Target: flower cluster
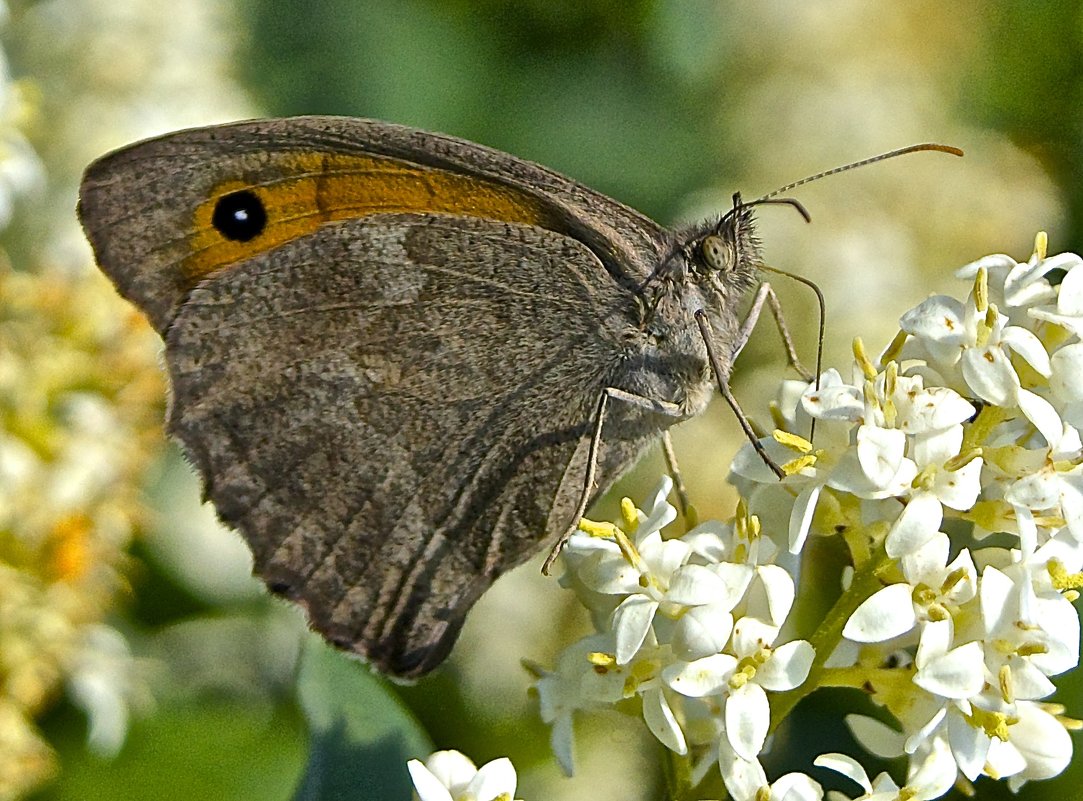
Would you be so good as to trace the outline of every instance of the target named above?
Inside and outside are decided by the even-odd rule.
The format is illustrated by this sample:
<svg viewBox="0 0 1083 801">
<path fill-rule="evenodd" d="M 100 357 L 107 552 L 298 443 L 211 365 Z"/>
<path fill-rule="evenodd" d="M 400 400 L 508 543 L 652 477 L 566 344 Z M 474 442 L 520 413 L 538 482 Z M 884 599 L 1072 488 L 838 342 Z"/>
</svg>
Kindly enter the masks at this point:
<svg viewBox="0 0 1083 801">
<path fill-rule="evenodd" d="M 116 753 L 125 738 L 128 707 L 143 694 L 137 666 L 122 635 L 102 621 L 125 587 L 126 550 L 142 512 L 137 481 L 155 450 L 162 390 L 149 331 L 134 314 L 118 314 L 112 290 L 103 278 L 91 274 L 80 280 L 0 270 L 0 582 L 0 798 L 17 797 L 53 771 L 51 752 L 34 728 L 33 717 L 49 705 L 61 689 L 89 715 L 89 744 L 101 754 Z"/>
<path fill-rule="evenodd" d="M 186 3 L 167 16 L 150 0 L 120 4 L 89 0 L 9 5 L 0 0 L 0 33 L 17 30 L 15 47 L 0 42 L 0 799 L 22 798 L 57 772 L 56 757 L 35 722 L 62 694 L 87 714 L 87 743 L 98 755 L 116 754 L 125 740 L 130 712 L 147 701 L 146 667 L 115 622 L 116 603 L 128 588 L 129 546 L 145 515 L 141 490 L 146 469 L 160 452 L 164 386 L 157 360 L 161 342 L 138 313 L 120 299 L 106 278 L 91 266 L 90 253 L 74 217 L 75 179 L 92 157 L 137 136 L 205 118 L 203 114 L 243 116 L 245 107 L 227 73 L 226 23 L 215 23 L 221 3 Z M 198 75 L 174 54 L 200 52 Z"/>
<path fill-rule="evenodd" d="M 1047 258 L 1041 234 L 1032 258 L 1022 265 L 1005 256 L 989 256 L 958 271 L 971 287 L 966 300 L 934 295 L 901 317 L 901 332 L 875 362 L 858 339 L 851 376 L 829 369 L 815 383 L 785 382 L 776 409 L 777 430 L 760 442 L 786 475 L 780 482 L 749 444 L 734 459 L 731 480 L 742 495 L 734 522 L 703 524 L 674 539 L 660 533 L 677 515 L 667 502 L 668 480 L 642 513 L 626 500 L 622 526 L 585 522 L 567 546 L 565 585 L 574 589 L 593 617 L 597 632 L 568 648 L 536 682 L 543 719 L 552 725 L 553 750 L 567 771 L 572 765 L 572 714 L 638 696 L 646 726 L 670 751 L 690 756 L 693 785 L 716 763 L 732 798 L 819 799 L 823 793 L 810 775 L 791 773 L 770 784 L 759 762 L 774 729 L 800 699 L 821 686 L 861 687 L 894 718 L 895 726 L 852 714 L 846 721 L 859 743 L 877 756 L 906 756 L 908 767 L 903 784 L 884 774 L 872 782 L 852 757 L 826 753 L 815 762 L 860 783 L 867 796 L 934 798 L 983 776 L 1006 780 L 1011 788 L 1062 773 L 1073 754 L 1069 731 L 1080 726 L 1049 701 L 1055 677 L 1079 664 L 1079 618 L 1072 604 L 1083 577 L 1083 260 L 1071 253 Z M 810 541 L 840 537 L 852 563 L 833 590 L 833 607 L 824 620 L 786 624 Z"/>
<path fill-rule="evenodd" d="M 756 758 L 764 745 L 770 722 L 768 694 L 793 689 L 805 681 L 814 653 L 805 640 L 783 641 L 779 636 L 795 598 L 791 574 L 774 563 L 778 548 L 760 534 L 755 517 L 741 514 L 729 526 L 708 521 L 679 538 L 664 539 L 660 530 L 675 519 L 676 511 L 666 500 L 672 484 L 667 477 L 644 513 L 625 500 L 623 527 L 586 523 L 567 545 L 565 583 L 574 587 L 593 615 L 599 631 L 565 651 L 553 672 L 544 672 L 537 681 L 543 719 L 552 724 L 552 746 L 566 772 L 572 769 L 572 716 L 575 711 L 638 696 L 646 724 L 662 744 L 681 756 L 696 751 L 693 782 L 721 759 L 732 777 L 762 774 Z"/>
</svg>

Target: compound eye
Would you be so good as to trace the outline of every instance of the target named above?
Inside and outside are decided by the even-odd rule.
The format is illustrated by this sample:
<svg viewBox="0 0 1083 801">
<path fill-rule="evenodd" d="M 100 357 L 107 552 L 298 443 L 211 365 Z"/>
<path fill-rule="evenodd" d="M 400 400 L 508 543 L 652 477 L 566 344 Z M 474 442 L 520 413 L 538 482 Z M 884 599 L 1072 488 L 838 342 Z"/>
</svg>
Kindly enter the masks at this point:
<svg viewBox="0 0 1083 801">
<path fill-rule="evenodd" d="M 707 236 L 702 240 L 701 247 L 702 253 L 707 265 L 710 269 L 719 271 L 728 270 L 730 266 L 730 262 L 728 250 L 726 243 L 722 238 L 713 234 Z"/>
</svg>

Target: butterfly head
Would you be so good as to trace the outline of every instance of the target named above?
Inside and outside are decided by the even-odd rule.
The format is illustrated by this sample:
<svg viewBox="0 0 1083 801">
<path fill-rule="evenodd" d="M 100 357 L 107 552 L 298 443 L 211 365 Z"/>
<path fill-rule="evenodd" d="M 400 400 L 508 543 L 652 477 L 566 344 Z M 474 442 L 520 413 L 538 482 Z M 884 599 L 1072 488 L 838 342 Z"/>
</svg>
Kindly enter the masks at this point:
<svg viewBox="0 0 1083 801">
<path fill-rule="evenodd" d="M 739 194 L 735 194 L 733 208 L 716 222 L 691 240 L 688 251 L 692 269 L 716 291 L 724 297 L 740 296 L 757 282 L 757 269 L 762 262 L 760 242 L 756 232 L 752 206 L 742 202 Z"/>
</svg>

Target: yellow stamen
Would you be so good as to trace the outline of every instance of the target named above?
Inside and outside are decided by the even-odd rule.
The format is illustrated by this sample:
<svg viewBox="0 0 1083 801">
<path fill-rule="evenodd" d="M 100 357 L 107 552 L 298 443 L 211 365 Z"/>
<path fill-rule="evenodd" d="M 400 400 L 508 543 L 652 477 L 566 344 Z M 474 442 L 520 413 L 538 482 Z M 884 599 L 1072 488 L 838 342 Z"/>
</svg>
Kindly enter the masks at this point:
<svg viewBox="0 0 1083 801">
<path fill-rule="evenodd" d="M 944 463 L 944 469 L 950 472 L 958 471 L 975 459 L 980 457 L 984 454 L 981 447 L 975 447 L 969 449 L 950 458 Z"/>
<path fill-rule="evenodd" d="M 879 399 L 875 390 L 872 380 L 866 380 L 863 387 L 863 399 L 866 405 L 873 409 L 880 409 L 880 404 Z"/>
<path fill-rule="evenodd" d="M 632 542 L 624 532 L 620 529 L 616 527 L 615 540 L 618 546 L 626 560 L 631 565 L 642 573 L 645 573 L 645 566 L 640 555 Z"/>
<path fill-rule="evenodd" d="M 638 527 L 639 521 L 639 512 L 630 498 L 624 497 L 621 501 L 620 505 L 622 520 L 624 524 L 624 528 L 629 531 L 633 531 Z"/>
<path fill-rule="evenodd" d="M 929 465 L 917 474 L 911 482 L 911 487 L 916 490 L 923 491 L 928 491 L 933 489 L 935 482 L 935 477 L 937 470 L 937 466 Z"/>
<path fill-rule="evenodd" d="M 599 522 L 583 518 L 578 525 L 578 529 L 592 537 L 605 538 L 615 538 L 618 530 L 617 526 L 609 522 Z"/>
<path fill-rule="evenodd" d="M 877 371 L 868 356 L 863 341 L 860 337 L 855 337 L 852 346 L 854 356 L 856 361 L 861 368 L 866 379 L 871 380 L 875 378 Z"/>
<path fill-rule="evenodd" d="M 50 566 L 53 574 L 58 580 L 68 582 L 76 581 L 86 573 L 92 561 L 91 542 L 92 522 L 85 514 L 72 514 L 60 518 L 54 525 L 51 533 L 52 545 L 51 562 Z"/>
<path fill-rule="evenodd" d="M 967 570 L 963 568 L 957 568 L 950 573 L 945 579 L 941 587 L 941 594 L 949 594 L 960 582 L 966 580 L 969 574 Z"/>
<path fill-rule="evenodd" d="M 1009 704 L 1014 703 L 1014 683 L 1011 670 L 1009 665 L 1006 664 L 1001 666 L 998 672 L 998 682 L 1002 699 Z"/>
<path fill-rule="evenodd" d="M 896 362 L 891 362 L 885 367 L 884 378 L 884 398 L 883 409 L 885 417 L 885 423 L 888 428 L 894 428 L 896 424 L 897 414 L 897 409 L 894 400 L 894 396 L 897 387 L 898 365 Z"/>
<path fill-rule="evenodd" d="M 927 614 L 930 620 L 938 622 L 950 619 L 951 615 L 940 603 L 930 605 L 927 609 Z"/>
<path fill-rule="evenodd" d="M 978 312 L 984 313 L 988 306 L 988 276 L 986 267 L 979 268 L 975 277 L 973 291 L 975 306 Z"/>
<path fill-rule="evenodd" d="M 901 353 L 903 347 L 909 336 L 906 332 L 900 330 L 896 335 L 883 353 L 880 358 L 880 364 L 886 364 L 896 360 Z"/>
<path fill-rule="evenodd" d="M 972 705 L 972 714 L 966 717 L 967 721 L 973 726 L 980 729 L 989 737 L 996 737 L 1003 742 L 1007 742 L 1009 738 L 1009 726 L 1017 721 L 1009 719 L 1007 715 L 1001 712 L 988 711 Z"/>
<path fill-rule="evenodd" d="M 616 665 L 615 655 L 602 652 L 591 652 L 586 656 L 589 663 L 597 667 L 612 667 Z"/>
<path fill-rule="evenodd" d="M 807 467 L 814 466 L 817 460 L 816 454 L 806 454 L 781 465 L 782 471 L 788 476 L 797 474 Z"/>
<path fill-rule="evenodd" d="M 1076 589 L 1083 587 L 1083 572 L 1069 573 L 1061 562 L 1055 559 L 1050 559 L 1047 563 L 1047 570 L 1050 576 L 1054 589 L 1063 592 Z"/>
<path fill-rule="evenodd" d="M 1039 261 L 1046 259 L 1048 244 L 1048 234 L 1044 231 L 1040 231 L 1035 235 L 1034 252 L 1034 258 Z"/>
<path fill-rule="evenodd" d="M 806 454 L 810 453 L 813 449 L 813 444 L 803 437 L 786 431 L 776 429 L 772 432 L 772 436 L 775 441 L 784 446 L 799 453 Z"/>
</svg>

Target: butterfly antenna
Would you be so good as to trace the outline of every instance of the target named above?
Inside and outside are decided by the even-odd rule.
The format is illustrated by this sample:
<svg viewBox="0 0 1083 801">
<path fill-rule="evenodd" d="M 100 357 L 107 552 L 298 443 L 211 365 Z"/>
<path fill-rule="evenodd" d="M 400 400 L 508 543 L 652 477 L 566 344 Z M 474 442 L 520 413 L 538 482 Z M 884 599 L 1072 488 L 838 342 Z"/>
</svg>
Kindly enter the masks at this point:
<svg viewBox="0 0 1083 801">
<path fill-rule="evenodd" d="M 781 187 L 757 199 L 742 204 L 748 206 L 772 203 L 791 205 L 804 217 L 807 223 L 811 221 L 810 215 L 800 202 L 792 198 L 781 198 L 777 196 L 804 185 L 826 177 L 911 153 L 926 151 L 942 152 L 961 157 L 965 154 L 962 150 L 953 146 L 934 143 L 921 143 L 889 151 L 811 175 Z M 824 295 L 816 283 L 799 275 L 760 264 L 761 269 L 790 278 L 811 288 L 816 295 L 819 309 L 819 318 L 815 378 L 815 388 L 819 390 L 825 332 L 826 307 Z M 814 439 L 816 421 L 814 417 L 810 430 L 810 441 Z"/>
<path fill-rule="evenodd" d="M 909 146 L 890 151 L 814 174 L 779 188 L 746 205 L 768 202 L 780 195 L 796 188 L 820 179 L 857 168 L 881 161 L 916 152 L 929 151 L 942 152 L 961 157 L 965 154 L 961 149 L 951 146 L 933 143 L 923 143 Z M 794 205 L 788 198 L 779 202 L 787 202 Z"/>
</svg>

